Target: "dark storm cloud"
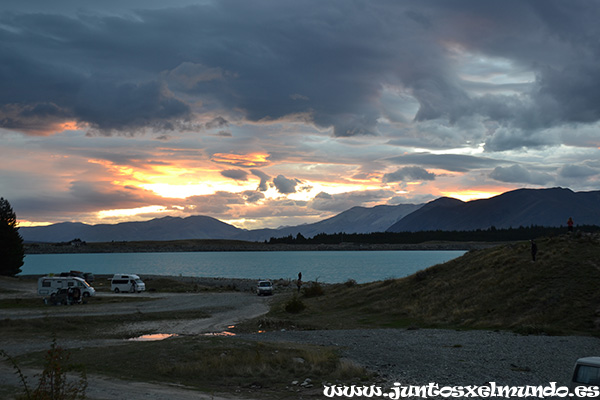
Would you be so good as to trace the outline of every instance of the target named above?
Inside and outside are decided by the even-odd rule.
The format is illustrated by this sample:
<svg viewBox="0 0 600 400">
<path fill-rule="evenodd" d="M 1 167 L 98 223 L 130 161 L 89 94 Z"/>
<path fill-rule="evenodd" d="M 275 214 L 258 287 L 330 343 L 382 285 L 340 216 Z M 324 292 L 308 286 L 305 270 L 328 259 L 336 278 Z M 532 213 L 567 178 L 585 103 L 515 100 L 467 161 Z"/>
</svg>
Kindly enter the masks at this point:
<svg viewBox="0 0 600 400">
<path fill-rule="evenodd" d="M 558 175 L 562 178 L 574 178 L 572 179 L 586 178 L 597 175 L 600 175 L 600 169 L 595 168 L 585 165 L 564 165 L 560 170 Z"/>
<path fill-rule="evenodd" d="M 84 86 L 78 95 L 78 102 L 72 107 L 77 118 L 86 122 L 103 132 L 120 131 L 147 127 L 159 130 L 174 130 L 185 126 L 181 121 L 188 118 L 190 111 L 189 106 L 171 95 L 164 84 L 157 82 L 150 82 L 139 84 L 130 83 L 113 86 L 109 83 L 97 82 L 89 83 Z"/>
<path fill-rule="evenodd" d="M 554 180 L 552 176 L 546 173 L 531 171 L 522 166 L 516 164 L 509 167 L 496 167 L 490 174 L 490 178 L 503 182 L 512 183 L 523 183 L 539 185 L 545 185 Z"/>
<path fill-rule="evenodd" d="M 219 116 L 210 121 L 205 125 L 207 129 L 223 128 L 229 125 L 229 122 L 224 118 L 220 116 Z"/>
<path fill-rule="evenodd" d="M 257 191 L 243 191 L 241 195 L 243 196 L 244 200 L 248 203 L 256 203 L 264 199 L 265 195 L 261 192 Z"/>
<path fill-rule="evenodd" d="M 257 176 L 260 180 L 259 187 L 258 185 L 257 191 L 263 192 L 268 190 L 268 183 L 270 179 L 269 175 L 257 169 L 251 169 L 250 171 L 253 175 Z"/>
<path fill-rule="evenodd" d="M 273 184 L 279 193 L 284 194 L 289 194 L 297 192 L 296 186 L 302 182 L 297 179 L 289 179 L 282 175 L 278 175 L 277 177 L 273 179 Z"/>
<path fill-rule="evenodd" d="M 414 166 L 409 166 L 398 169 L 394 172 L 385 174 L 382 179 L 383 183 L 398 182 L 409 180 L 425 180 L 430 181 L 435 180 L 435 174 L 429 172 L 425 169 L 420 167 Z"/>
<path fill-rule="evenodd" d="M 230 170 L 225 170 L 220 172 L 222 176 L 236 180 L 242 180 L 244 181 L 248 179 L 248 172 L 243 170 L 236 169 L 232 169 Z"/>
<path fill-rule="evenodd" d="M 232 206 L 244 204 L 244 200 L 240 194 L 227 192 L 218 191 L 216 193 L 208 195 L 192 196 L 184 200 L 185 206 L 192 207 L 194 213 L 198 215 L 209 215 L 214 216 L 217 218 L 221 218 L 231 211 Z"/>
<path fill-rule="evenodd" d="M 366 191 L 356 191 L 332 195 L 325 192 L 321 192 L 314 197 L 309 203 L 310 208 L 318 211 L 341 212 L 358 205 L 368 205 L 380 202 L 384 199 L 388 199 L 394 193 L 390 191 L 380 190 L 370 190 Z"/>
<path fill-rule="evenodd" d="M 467 172 L 473 169 L 489 168 L 490 166 L 494 166 L 502 162 L 490 158 L 470 156 L 468 155 L 444 154 L 414 153 L 390 158 L 386 160 L 392 163 L 403 165 L 414 165 L 414 164 L 426 166 L 433 168 L 437 168 L 455 172 Z"/>
<path fill-rule="evenodd" d="M 557 145 L 560 143 L 559 138 L 549 134 L 545 130 L 524 131 L 520 129 L 510 129 L 500 128 L 495 131 L 491 138 L 489 138 L 485 145 L 486 151 L 501 151 L 524 148 L 539 148 L 547 146 Z"/>
<path fill-rule="evenodd" d="M 302 117 L 321 127 L 332 127 L 335 136 L 378 134 L 378 120 L 386 113 L 379 101 L 383 85 L 388 85 L 404 89 L 418 103 L 415 122 L 443 119 L 453 124 L 476 115 L 498 124 L 498 132 L 493 131 L 487 150 L 500 150 L 549 144 L 536 131 L 569 123 L 593 123 L 600 120 L 600 54 L 598 48 L 600 5 L 587 1 L 507 1 L 503 2 L 459 1 L 408 1 L 352 2 L 343 0 L 321 1 L 258 1 L 223 0 L 195 6 L 144 9 L 144 2 L 135 2 L 136 11 L 124 11 L 124 5 L 107 14 L 98 9 L 61 15 L 58 6 L 55 13 L 7 12 L 0 15 L 0 127 L 30 132 L 44 131 L 38 125 L 72 119 L 105 133 L 118 131 L 196 129 L 191 123 L 194 113 L 216 110 L 242 110 L 251 122 Z M 465 81 L 452 49 L 510 61 L 513 70 L 530 71 L 536 79 L 510 95 L 491 92 L 482 97 L 472 93 L 473 83 Z M 224 114 L 222 121 L 212 120 L 216 127 L 223 127 L 228 119 Z"/>
<path fill-rule="evenodd" d="M 132 208 L 161 204 L 165 200 L 158 197 L 151 192 L 138 188 L 127 186 L 120 186 L 104 181 L 91 181 L 77 180 L 71 182 L 66 190 L 62 191 L 56 188 L 52 191 L 43 191 L 40 195 L 15 198 L 15 203 L 19 205 L 18 211 L 32 218 L 36 218 L 43 221 L 60 222 L 71 219 L 78 214 L 93 213 L 101 209 L 109 209 Z"/>
</svg>

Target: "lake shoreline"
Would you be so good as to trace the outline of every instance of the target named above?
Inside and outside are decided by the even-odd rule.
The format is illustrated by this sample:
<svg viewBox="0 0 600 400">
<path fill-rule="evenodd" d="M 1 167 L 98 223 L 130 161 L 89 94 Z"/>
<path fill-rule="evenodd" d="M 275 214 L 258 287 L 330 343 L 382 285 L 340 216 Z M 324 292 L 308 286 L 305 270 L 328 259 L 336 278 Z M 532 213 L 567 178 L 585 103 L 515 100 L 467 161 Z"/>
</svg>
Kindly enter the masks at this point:
<svg viewBox="0 0 600 400">
<path fill-rule="evenodd" d="M 254 251 L 258 252 L 285 251 L 383 251 L 406 250 L 425 250 L 429 251 L 442 250 L 475 250 L 498 246 L 505 243 L 475 242 L 428 242 L 416 244 L 375 244 L 353 243 L 329 244 L 272 244 L 257 242 L 231 241 L 225 240 L 180 240 L 174 241 L 122 242 L 98 242 L 73 244 L 69 243 L 28 243 L 24 245 L 26 254 L 67 254 L 122 253 L 175 252 L 241 252 Z"/>
</svg>

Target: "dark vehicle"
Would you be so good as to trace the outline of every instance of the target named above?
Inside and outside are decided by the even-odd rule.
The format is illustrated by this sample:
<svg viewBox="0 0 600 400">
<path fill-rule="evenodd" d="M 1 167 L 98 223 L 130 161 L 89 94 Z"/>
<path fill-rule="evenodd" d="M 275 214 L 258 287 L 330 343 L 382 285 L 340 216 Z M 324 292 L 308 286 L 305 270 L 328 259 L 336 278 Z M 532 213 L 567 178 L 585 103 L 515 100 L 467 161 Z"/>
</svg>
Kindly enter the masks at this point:
<svg viewBox="0 0 600 400">
<path fill-rule="evenodd" d="M 70 270 L 72 271 L 67 272 L 63 272 L 58 275 L 61 277 L 70 277 L 70 276 L 82 278 L 83 279 L 87 282 L 91 284 L 94 280 L 94 276 L 92 273 L 88 272 L 84 273 L 80 271 Z"/>
<path fill-rule="evenodd" d="M 58 275 L 61 277 L 71 277 L 69 276 L 78 277 L 84 279 L 84 277 L 83 273 L 79 271 L 74 271 L 72 270 L 68 272 L 63 272 Z"/>
<path fill-rule="evenodd" d="M 82 301 L 82 295 L 80 289 L 76 288 L 63 288 L 52 294 L 49 299 L 45 299 L 47 304 L 58 305 L 65 305 L 80 304 Z"/>
<path fill-rule="evenodd" d="M 92 283 L 93 283 L 95 278 L 94 277 L 93 273 L 87 272 L 83 274 L 86 281 L 87 282 L 91 284 Z"/>
</svg>

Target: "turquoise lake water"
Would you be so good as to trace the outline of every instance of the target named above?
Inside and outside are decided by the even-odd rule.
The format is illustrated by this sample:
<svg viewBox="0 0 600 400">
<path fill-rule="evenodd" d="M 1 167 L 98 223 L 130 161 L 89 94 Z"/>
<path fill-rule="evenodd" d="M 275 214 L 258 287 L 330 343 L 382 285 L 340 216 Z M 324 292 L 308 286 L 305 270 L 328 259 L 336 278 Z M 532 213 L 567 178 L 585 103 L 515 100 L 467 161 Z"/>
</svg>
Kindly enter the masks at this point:
<svg viewBox="0 0 600 400">
<path fill-rule="evenodd" d="M 204 277 L 244 278 L 253 279 L 265 278 L 270 279 L 286 278 L 295 279 L 300 271 L 305 281 L 318 280 L 327 283 L 344 282 L 351 278 L 360 283 L 407 276 L 433 265 L 445 262 L 463 255 L 465 251 L 294 251 L 290 252 L 186 252 L 164 253 L 123 253 L 26 255 L 22 274 L 44 274 L 75 270 L 97 274 L 131 273 L 143 276 L 144 274 Z"/>
</svg>

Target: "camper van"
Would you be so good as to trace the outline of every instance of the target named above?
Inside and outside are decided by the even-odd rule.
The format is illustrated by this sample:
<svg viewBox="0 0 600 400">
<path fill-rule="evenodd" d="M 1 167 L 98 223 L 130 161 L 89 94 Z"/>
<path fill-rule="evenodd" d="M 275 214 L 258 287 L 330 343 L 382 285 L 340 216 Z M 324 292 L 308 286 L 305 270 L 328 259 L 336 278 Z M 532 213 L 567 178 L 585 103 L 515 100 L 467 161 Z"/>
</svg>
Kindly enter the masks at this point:
<svg viewBox="0 0 600 400">
<path fill-rule="evenodd" d="M 145 291 L 145 283 L 141 280 L 139 276 L 134 274 L 115 274 L 111 280 L 111 291 L 116 293 L 125 292 L 140 292 Z"/>
<path fill-rule="evenodd" d="M 45 276 L 38 279 L 38 294 L 44 296 L 54 296 L 58 293 L 60 289 L 78 289 L 82 297 L 89 297 L 95 295 L 95 289 L 87 283 L 84 279 L 77 277 L 65 277 Z"/>
<path fill-rule="evenodd" d="M 578 359 L 575 364 L 570 385 L 571 390 L 576 392 L 577 397 L 596 397 L 599 395 L 600 379 L 600 357 L 586 357 Z M 577 391 L 576 388 L 580 388 Z"/>
</svg>

